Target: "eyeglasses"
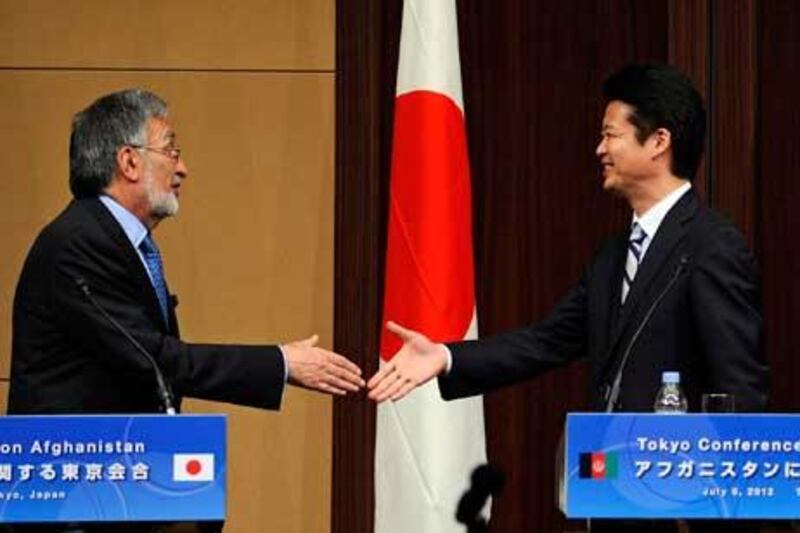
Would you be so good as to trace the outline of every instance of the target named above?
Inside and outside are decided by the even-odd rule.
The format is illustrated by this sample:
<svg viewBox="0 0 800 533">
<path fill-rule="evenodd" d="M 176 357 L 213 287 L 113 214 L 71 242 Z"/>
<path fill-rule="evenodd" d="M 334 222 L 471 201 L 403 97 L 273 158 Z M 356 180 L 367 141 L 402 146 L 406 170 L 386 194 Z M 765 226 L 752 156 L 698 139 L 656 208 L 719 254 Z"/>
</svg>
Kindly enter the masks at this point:
<svg viewBox="0 0 800 533">
<path fill-rule="evenodd" d="M 161 148 L 147 146 L 134 144 L 127 144 L 132 148 L 136 149 L 149 151 L 161 154 L 168 157 L 176 162 L 180 159 L 181 155 L 181 148 L 172 146 L 172 147 L 169 146 Z"/>
</svg>

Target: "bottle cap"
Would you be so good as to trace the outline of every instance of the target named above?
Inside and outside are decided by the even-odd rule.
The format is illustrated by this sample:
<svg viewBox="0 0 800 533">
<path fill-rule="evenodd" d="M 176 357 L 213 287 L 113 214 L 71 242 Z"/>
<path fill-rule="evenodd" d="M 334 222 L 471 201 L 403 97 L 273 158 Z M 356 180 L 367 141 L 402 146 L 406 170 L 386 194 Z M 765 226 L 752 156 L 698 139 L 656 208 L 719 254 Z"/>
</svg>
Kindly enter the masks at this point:
<svg viewBox="0 0 800 533">
<path fill-rule="evenodd" d="M 662 383 L 669 384 L 680 384 L 680 373 L 675 371 L 666 371 L 662 373 Z"/>
</svg>

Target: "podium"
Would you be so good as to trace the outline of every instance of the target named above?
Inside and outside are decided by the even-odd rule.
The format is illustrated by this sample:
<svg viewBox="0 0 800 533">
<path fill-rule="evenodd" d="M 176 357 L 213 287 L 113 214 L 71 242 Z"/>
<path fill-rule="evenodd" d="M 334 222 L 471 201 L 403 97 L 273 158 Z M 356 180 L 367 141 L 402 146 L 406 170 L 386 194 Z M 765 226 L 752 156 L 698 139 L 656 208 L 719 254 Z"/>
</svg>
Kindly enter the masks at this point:
<svg viewBox="0 0 800 533">
<path fill-rule="evenodd" d="M 800 416 L 764 414 L 604 414 L 574 413 L 568 415 L 566 424 L 565 483 L 565 514 L 569 518 L 673 519 L 794 519 L 800 517 Z"/>
<path fill-rule="evenodd" d="M 77 416 L 0 416 L 0 523 L 223 521 L 225 514 L 226 419 L 224 415 L 81 415 Z"/>
</svg>

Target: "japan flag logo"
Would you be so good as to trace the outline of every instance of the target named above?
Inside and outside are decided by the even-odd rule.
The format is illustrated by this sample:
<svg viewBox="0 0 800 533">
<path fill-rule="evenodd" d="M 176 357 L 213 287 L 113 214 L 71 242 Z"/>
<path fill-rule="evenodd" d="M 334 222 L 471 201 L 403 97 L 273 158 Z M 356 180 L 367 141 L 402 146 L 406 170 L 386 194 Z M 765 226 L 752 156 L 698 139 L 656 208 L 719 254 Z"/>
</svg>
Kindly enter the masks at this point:
<svg viewBox="0 0 800 533">
<path fill-rule="evenodd" d="M 214 454 L 195 454 L 173 454 L 173 481 L 214 481 Z"/>
</svg>

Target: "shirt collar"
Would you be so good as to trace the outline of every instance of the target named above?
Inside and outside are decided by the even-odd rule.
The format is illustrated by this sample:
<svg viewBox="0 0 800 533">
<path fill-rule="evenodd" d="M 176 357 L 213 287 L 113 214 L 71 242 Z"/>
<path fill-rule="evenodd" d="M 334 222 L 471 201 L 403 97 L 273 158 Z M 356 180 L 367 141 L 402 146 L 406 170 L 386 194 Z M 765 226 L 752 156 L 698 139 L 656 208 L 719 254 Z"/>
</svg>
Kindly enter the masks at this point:
<svg viewBox="0 0 800 533">
<path fill-rule="evenodd" d="M 149 232 L 145 225 L 133 214 L 114 199 L 107 195 L 101 195 L 99 199 L 121 226 L 125 234 L 135 249 L 138 250 L 141 243 L 145 238 Z"/>
<path fill-rule="evenodd" d="M 649 209 L 640 217 L 633 213 L 633 223 L 638 223 L 642 228 L 646 234 L 648 239 L 652 239 L 655 235 L 661 223 L 666 215 L 669 211 L 687 191 L 691 189 L 691 182 L 688 181 L 669 194 Z"/>
</svg>

